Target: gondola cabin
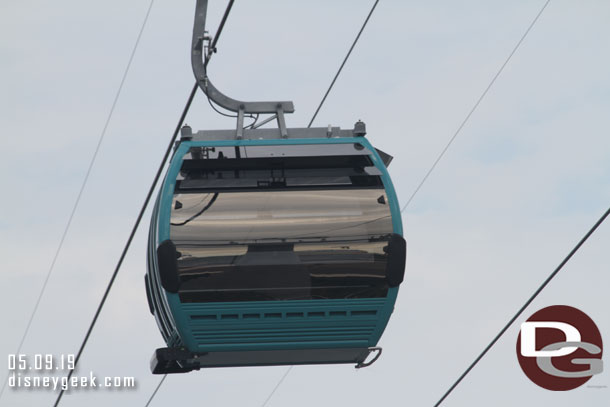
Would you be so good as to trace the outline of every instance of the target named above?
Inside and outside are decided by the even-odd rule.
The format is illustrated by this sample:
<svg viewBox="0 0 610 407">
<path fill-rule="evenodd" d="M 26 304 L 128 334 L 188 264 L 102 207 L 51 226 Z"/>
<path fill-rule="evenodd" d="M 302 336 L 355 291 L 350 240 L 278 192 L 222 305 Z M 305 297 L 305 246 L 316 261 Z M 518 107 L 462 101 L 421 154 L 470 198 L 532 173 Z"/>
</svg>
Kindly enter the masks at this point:
<svg viewBox="0 0 610 407">
<path fill-rule="evenodd" d="M 402 234 L 400 209 L 386 166 L 391 157 L 375 149 L 364 136 L 364 123 L 358 122 L 353 131 L 336 128 L 288 129 L 285 138 L 275 129 L 245 129 L 241 139 L 236 139 L 234 130 L 192 132 L 184 128 L 156 202 L 150 227 L 146 287 L 150 308 L 168 347 L 156 350 L 152 362 L 153 373 L 173 373 L 208 367 L 300 364 L 353 363 L 363 365 L 378 342 L 389 320 L 404 273 L 406 247 Z"/>
</svg>

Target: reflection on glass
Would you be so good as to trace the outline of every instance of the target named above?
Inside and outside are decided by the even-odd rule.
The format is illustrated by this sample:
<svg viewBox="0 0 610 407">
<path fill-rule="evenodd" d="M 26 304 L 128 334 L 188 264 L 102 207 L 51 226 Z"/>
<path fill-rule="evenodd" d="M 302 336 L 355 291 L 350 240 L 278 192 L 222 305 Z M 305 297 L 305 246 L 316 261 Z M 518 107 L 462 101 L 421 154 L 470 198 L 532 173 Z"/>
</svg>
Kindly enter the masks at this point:
<svg viewBox="0 0 610 407">
<path fill-rule="evenodd" d="M 393 230 L 387 197 L 377 176 L 367 175 L 376 182 L 367 182 L 340 188 L 326 185 L 305 189 L 290 189 L 288 180 L 275 186 L 249 187 L 234 191 L 205 187 L 206 179 L 222 184 L 217 172 L 205 171 L 194 174 L 184 170 L 182 178 L 188 180 L 204 179 L 203 188 L 183 189 L 177 187 L 172 204 L 170 235 L 178 250 L 178 264 L 181 283 L 179 294 L 183 302 L 273 300 L 300 299 L 381 297 L 387 294 L 385 271 L 387 256 L 384 249 Z M 298 170 L 298 176 L 308 181 L 325 174 L 315 167 L 309 173 Z M 263 170 L 257 177 L 270 174 Z M 236 171 L 233 178 L 238 180 L 240 174 Z"/>
</svg>

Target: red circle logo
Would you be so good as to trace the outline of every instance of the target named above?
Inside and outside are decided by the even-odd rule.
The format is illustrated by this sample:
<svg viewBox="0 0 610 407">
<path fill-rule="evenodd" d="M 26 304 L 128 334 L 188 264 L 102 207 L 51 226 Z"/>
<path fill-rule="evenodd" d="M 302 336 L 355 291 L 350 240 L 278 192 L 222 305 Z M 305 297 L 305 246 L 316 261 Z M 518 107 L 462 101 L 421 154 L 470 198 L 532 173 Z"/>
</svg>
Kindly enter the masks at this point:
<svg viewBox="0 0 610 407">
<path fill-rule="evenodd" d="M 603 350 L 602 338 L 599 330 L 591 318 L 583 312 L 573 307 L 562 305 L 556 305 L 547 307 L 536 312 L 525 322 L 521 326 L 516 348 L 519 363 L 523 371 L 532 382 L 548 390 L 561 391 L 572 390 L 584 384 L 594 375 L 602 372 L 603 368 L 602 354 Z"/>
</svg>

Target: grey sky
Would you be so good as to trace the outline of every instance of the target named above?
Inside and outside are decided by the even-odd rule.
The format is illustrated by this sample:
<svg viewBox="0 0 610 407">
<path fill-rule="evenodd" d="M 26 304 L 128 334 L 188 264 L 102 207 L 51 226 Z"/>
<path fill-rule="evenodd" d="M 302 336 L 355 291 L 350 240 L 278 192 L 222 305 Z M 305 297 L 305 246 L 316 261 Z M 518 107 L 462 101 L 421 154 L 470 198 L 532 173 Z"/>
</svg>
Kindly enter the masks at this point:
<svg viewBox="0 0 610 407">
<path fill-rule="evenodd" d="M 554 268 L 610 204 L 610 5 L 602 0 L 574 2 L 553 0 L 514 58 L 403 216 L 408 246 L 407 272 L 392 319 L 382 339 L 383 357 L 372 367 L 356 372 L 352 366 L 295 367 L 267 406 L 397 405 L 431 406 Z M 0 340 L 0 363 L 16 349 L 59 240 L 115 94 L 149 1 L 106 2 L 5 0 L 0 5 L 0 184 L 5 192 L 0 204 L 0 312 L 4 328 Z M 372 143 L 395 156 L 390 169 L 400 199 L 404 203 L 543 4 L 543 1 L 382 1 L 314 125 L 350 128 L 357 119 L 365 120 Z M 195 2 L 156 0 L 127 80 L 79 208 L 22 352 L 27 353 L 75 354 L 116 263 L 192 85 L 189 48 Z M 209 68 L 216 87 L 240 99 L 292 99 L 298 111 L 286 120 L 291 127 L 306 126 L 373 1 L 270 1 L 237 1 Z M 138 390 L 77 391 L 63 399 L 62 406 L 144 405 L 160 378 L 149 373 L 149 356 L 164 343 L 147 308 L 143 284 L 147 214 L 83 357 L 79 373 L 137 377 Z M 446 401 L 445 406 L 608 406 L 610 388 L 581 388 L 568 392 L 548 392 L 531 383 L 519 369 L 515 352 L 516 324 Z M 610 225 L 605 223 L 525 313 L 520 322 L 542 307 L 559 303 L 578 307 L 594 319 L 607 342 L 610 337 L 609 295 Z M 260 406 L 287 368 L 283 367 L 215 369 L 168 377 L 152 405 Z M 186 121 L 195 129 L 230 128 L 234 123 L 215 114 L 199 94 Z M 50 391 L 6 390 L 1 406 L 50 406 L 56 395 Z M 211 3 L 208 26 L 215 31 L 225 6 L 225 1 Z M 610 386 L 608 370 L 587 384 Z M 5 365 L 0 365 L 0 380 L 6 373 Z"/>
</svg>

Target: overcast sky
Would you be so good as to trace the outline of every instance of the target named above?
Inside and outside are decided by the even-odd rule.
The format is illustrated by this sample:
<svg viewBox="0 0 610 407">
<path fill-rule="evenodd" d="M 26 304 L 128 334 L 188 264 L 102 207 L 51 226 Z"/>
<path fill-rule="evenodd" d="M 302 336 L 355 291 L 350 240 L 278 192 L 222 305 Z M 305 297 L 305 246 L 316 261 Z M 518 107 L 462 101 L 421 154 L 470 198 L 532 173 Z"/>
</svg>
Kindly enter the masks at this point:
<svg viewBox="0 0 610 407">
<path fill-rule="evenodd" d="M 574 2 L 553 0 L 425 185 L 402 216 L 408 247 L 407 270 L 392 319 L 380 343 L 385 352 L 375 366 L 359 371 L 348 365 L 294 367 L 267 406 L 406 406 L 432 406 L 610 205 L 610 6 L 603 0 Z M 6 376 L 6 355 L 15 352 L 57 247 L 109 111 L 150 0 L 59 1 L 5 0 L 0 2 L 0 182 L 3 192 L 0 204 L 0 316 L 0 380 Z M 410 1 L 382 0 L 314 125 L 350 128 L 359 118 L 366 122 L 370 142 L 395 156 L 389 169 L 403 205 L 545 2 L 541 1 Z M 194 2 L 156 0 L 94 167 L 22 353 L 75 354 L 121 252 L 194 81 L 189 61 Z M 291 99 L 297 112 L 286 119 L 290 127 L 305 127 L 370 8 L 373 1 L 268 1 L 237 1 L 208 70 L 216 86 L 230 96 L 246 100 Z M 61 406 L 144 406 L 160 378 L 149 373 L 149 356 L 164 343 L 147 306 L 143 282 L 149 214 L 147 213 L 83 356 L 78 375 L 136 376 L 136 390 L 77 391 L 63 398 Z M 610 368 L 573 392 L 551 392 L 535 386 L 519 369 L 515 349 L 518 327 L 516 323 L 442 405 L 450 406 L 607 406 L 610 399 Z M 610 340 L 610 224 L 604 224 L 517 322 L 547 305 L 574 305 L 594 319 L 606 341 Z M 213 369 L 168 377 L 152 405 L 261 406 L 287 367 Z M 233 121 L 213 113 L 199 93 L 186 120 L 195 129 L 234 128 Z M 6 390 L 0 406 L 50 406 L 56 397 L 52 391 Z M 214 1 L 210 6 L 208 28 L 215 32 L 227 2 Z"/>
</svg>

